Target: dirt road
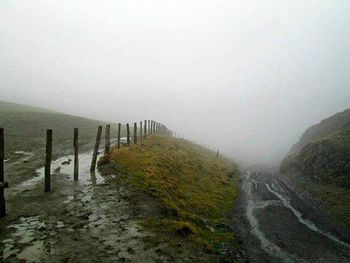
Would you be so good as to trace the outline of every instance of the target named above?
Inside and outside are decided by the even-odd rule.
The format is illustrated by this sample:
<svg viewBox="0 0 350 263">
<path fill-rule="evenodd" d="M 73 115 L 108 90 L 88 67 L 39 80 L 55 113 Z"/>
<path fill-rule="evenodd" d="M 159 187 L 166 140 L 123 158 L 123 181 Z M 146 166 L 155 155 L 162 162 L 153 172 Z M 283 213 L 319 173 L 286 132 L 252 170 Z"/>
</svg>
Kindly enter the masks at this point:
<svg viewBox="0 0 350 263">
<path fill-rule="evenodd" d="M 242 210 L 245 229 L 241 229 L 242 235 L 245 236 L 245 243 L 248 253 L 252 255 L 252 260 L 258 262 L 313 262 L 317 263 L 322 262 L 333 263 L 350 262 L 350 237 L 348 232 L 343 228 L 335 224 L 328 220 L 325 214 L 310 203 L 301 199 L 288 187 L 270 172 L 264 171 L 247 171 L 242 178 L 242 188 L 243 192 L 242 203 Z"/>
</svg>

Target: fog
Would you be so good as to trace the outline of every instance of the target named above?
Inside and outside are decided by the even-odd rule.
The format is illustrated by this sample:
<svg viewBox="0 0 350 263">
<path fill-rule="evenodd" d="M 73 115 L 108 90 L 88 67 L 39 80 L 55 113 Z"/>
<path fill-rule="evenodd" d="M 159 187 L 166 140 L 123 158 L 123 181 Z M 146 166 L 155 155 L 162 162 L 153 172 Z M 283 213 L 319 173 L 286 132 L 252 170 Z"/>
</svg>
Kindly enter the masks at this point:
<svg viewBox="0 0 350 263">
<path fill-rule="evenodd" d="M 114 122 L 122 122 L 152 119 L 162 122 L 177 133 L 189 139 L 200 142 L 229 156 L 244 164 L 271 163 L 279 160 L 298 139 L 306 128 L 333 114 L 350 106 L 350 1 L 259 1 L 182 0 L 76 1 L 33 1 L 0 0 L 0 100 L 8 101 L 43 107 L 67 113 Z"/>
</svg>

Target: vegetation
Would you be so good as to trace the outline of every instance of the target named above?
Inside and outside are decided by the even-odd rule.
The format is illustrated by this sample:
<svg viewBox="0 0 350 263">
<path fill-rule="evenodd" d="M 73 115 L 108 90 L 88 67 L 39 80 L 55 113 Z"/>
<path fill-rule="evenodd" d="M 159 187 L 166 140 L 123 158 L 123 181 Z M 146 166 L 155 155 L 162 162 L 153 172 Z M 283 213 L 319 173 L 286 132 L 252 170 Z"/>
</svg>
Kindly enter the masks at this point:
<svg viewBox="0 0 350 263">
<path fill-rule="evenodd" d="M 300 152 L 285 159 L 281 166 L 281 171 L 286 172 L 290 171 L 299 172 L 303 175 L 312 178 L 313 180 L 335 185 L 344 186 L 350 188 L 350 130 L 346 129 L 334 133 L 316 141 L 308 143 Z"/>
<path fill-rule="evenodd" d="M 302 148 L 311 142 L 319 140 L 338 131 L 350 128 L 350 109 L 347 109 L 321 121 L 321 122 L 308 128 L 301 137 L 299 141 L 290 149 L 289 155 L 298 153 Z"/>
<path fill-rule="evenodd" d="M 321 201 L 327 210 L 340 221 L 350 228 L 350 109 L 349 109 L 324 120 L 318 124 L 313 126 L 306 131 L 300 140 L 291 150 L 289 156 L 284 159 L 280 167 L 281 172 L 286 175 L 292 176 L 297 182 L 297 184 L 312 194 L 312 196 Z"/>
<path fill-rule="evenodd" d="M 312 195 L 314 197 L 321 201 L 324 205 L 327 210 L 332 215 L 338 220 L 345 225 L 350 229 L 350 189 L 345 187 L 322 183 L 309 180 L 307 181 L 303 181 L 300 186 L 308 190 Z"/>
<path fill-rule="evenodd" d="M 181 139 L 152 135 L 141 144 L 115 149 L 108 155 L 101 159 L 99 164 L 113 166 L 113 172 L 117 172 L 119 180 L 125 180 L 135 188 L 149 196 L 159 205 L 159 213 L 154 213 L 143 220 L 143 224 L 157 234 L 154 241 L 165 240 L 173 243 L 174 237 L 179 237 L 200 246 L 209 252 L 220 252 L 224 247 L 235 243 L 234 234 L 230 226 L 233 222 L 233 211 L 238 192 L 236 181 L 238 172 L 231 162 L 216 158 L 214 153 Z"/>
</svg>

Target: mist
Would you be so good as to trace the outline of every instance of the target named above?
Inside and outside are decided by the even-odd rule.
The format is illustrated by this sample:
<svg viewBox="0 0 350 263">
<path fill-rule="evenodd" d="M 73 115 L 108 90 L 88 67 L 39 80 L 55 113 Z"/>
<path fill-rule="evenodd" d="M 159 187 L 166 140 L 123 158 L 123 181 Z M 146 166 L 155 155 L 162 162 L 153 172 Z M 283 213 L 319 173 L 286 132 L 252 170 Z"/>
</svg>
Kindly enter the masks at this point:
<svg viewBox="0 0 350 263">
<path fill-rule="evenodd" d="M 0 5 L 0 100 L 8 101 L 41 107 L 100 120 L 115 122 L 132 122 L 147 119 L 153 119 L 166 124 L 171 129 L 182 136 L 216 149 L 243 164 L 277 163 L 298 139 L 306 128 L 335 113 L 349 107 L 350 100 L 350 1 L 231 1 L 185 0 L 173 1 L 165 0 L 143 1 L 7 1 L 1 0 Z"/>
</svg>

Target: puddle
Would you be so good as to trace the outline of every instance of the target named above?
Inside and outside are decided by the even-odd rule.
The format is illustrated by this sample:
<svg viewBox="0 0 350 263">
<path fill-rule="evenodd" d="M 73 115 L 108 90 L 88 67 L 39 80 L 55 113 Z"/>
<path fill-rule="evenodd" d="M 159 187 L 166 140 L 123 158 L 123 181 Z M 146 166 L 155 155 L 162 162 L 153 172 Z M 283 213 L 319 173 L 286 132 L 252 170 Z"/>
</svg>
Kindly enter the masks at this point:
<svg viewBox="0 0 350 263">
<path fill-rule="evenodd" d="M 19 222 L 15 224 L 10 224 L 7 228 L 15 231 L 10 235 L 10 237 L 2 241 L 3 247 L 3 259 L 5 260 L 11 257 L 16 257 L 20 259 L 22 258 L 34 262 L 38 262 L 42 256 L 44 252 L 44 243 L 43 241 L 46 237 L 44 233 L 46 227 L 45 223 L 41 222 L 39 216 L 33 216 L 31 217 L 21 217 Z M 20 249 L 24 249 L 21 252 Z"/>
<path fill-rule="evenodd" d="M 57 260 L 58 254 L 61 259 L 71 248 L 71 240 L 81 242 L 81 247 L 71 255 L 77 258 L 87 259 L 82 262 L 95 261 L 110 254 L 110 262 L 116 262 L 118 258 L 131 260 L 136 252 L 142 260 L 147 253 L 141 240 L 146 234 L 142 232 L 137 220 L 132 219 L 128 202 L 119 197 L 123 189 L 115 189 L 107 185 L 104 179 L 97 170 L 91 174 L 90 169 L 92 153 L 79 153 L 79 182 L 73 182 L 73 171 L 74 159 L 72 155 L 66 156 L 53 161 L 51 167 L 52 174 L 66 175 L 61 180 L 68 180 L 72 182 L 64 192 L 64 213 L 52 213 L 48 215 L 23 217 L 17 222 L 8 226 L 4 240 L 0 241 L 0 252 L 5 262 L 13 260 L 28 262 L 51 262 L 51 258 L 55 262 L 62 262 Z M 12 188 L 8 189 L 7 193 L 15 198 L 24 198 L 23 192 L 29 190 L 37 190 L 39 185 L 44 183 L 44 167 L 37 169 L 37 176 Z M 89 251 L 81 251 L 86 244 L 85 242 L 89 242 L 89 247 L 93 244 L 97 251 L 93 256 L 89 255 Z M 100 153 L 104 152 L 100 148 Z M 96 187 L 93 185 L 101 185 Z"/>
<path fill-rule="evenodd" d="M 104 179 L 98 171 L 97 168 L 94 173 L 90 173 L 90 168 L 92 157 L 92 153 L 80 153 L 79 156 L 79 183 L 83 185 L 98 185 L 104 183 Z M 70 180 L 73 180 L 73 176 L 74 162 L 73 163 L 74 155 L 67 156 L 63 157 L 51 162 L 51 173 L 53 174 L 58 173 L 62 174 L 66 174 Z M 43 181 L 45 173 L 45 169 L 46 168 L 42 167 L 36 170 L 37 176 L 23 182 L 16 186 L 7 190 L 8 193 L 16 194 L 23 191 L 28 190 L 34 189 L 39 182 Z"/>
<path fill-rule="evenodd" d="M 93 151 L 89 152 L 79 153 L 79 183 L 83 185 L 99 185 L 104 183 L 104 179 L 98 171 L 97 169 L 94 173 L 90 173 L 90 168 L 92 157 Z M 69 155 L 67 156 L 61 157 L 51 162 L 51 174 L 55 174 L 59 173 L 68 175 L 69 179 L 73 180 L 74 160 L 74 155 Z M 23 182 L 7 190 L 8 194 L 14 194 L 35 188 L 37 183 L 41 182 L 44 179 L 45 169 L 46 168 L 42 167 L 36 170 L 37 176 Z M 22 151 L 16 151 L 15 154 L 24 155 L 24 157 L 17 161 L 12 164 L 14 164 L 26 161 L 33 157 L 34 155 L 33 153 Z M 104 146 L 100 146 L 98 154 L 99 155 L 103 154 Z M 126 144 L 126 137 L 121 137 L 121 145 Z M 111 139 L 111 146 L 115 145 L 117 139 Z"/>
</svg>

